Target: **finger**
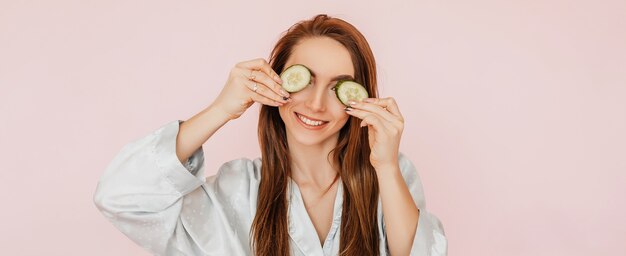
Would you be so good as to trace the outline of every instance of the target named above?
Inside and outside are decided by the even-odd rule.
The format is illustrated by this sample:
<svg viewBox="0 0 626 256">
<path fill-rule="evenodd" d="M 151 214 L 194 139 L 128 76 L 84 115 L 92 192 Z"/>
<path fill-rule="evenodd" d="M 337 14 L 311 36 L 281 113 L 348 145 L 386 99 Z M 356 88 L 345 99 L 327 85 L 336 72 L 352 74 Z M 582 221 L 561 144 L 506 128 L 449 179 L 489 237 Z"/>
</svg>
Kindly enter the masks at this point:
<svg viewBox="0 0 626 256">
<path fill-rule="evenodd" d="M 362 101 L 374 104 L 375 104 L 387 109 L 387 110 L 393 114 L 398 116 L 402 116 L 402 115 L 394 98 L 390 97 L 386 98 L 367 98 Z"/>
<path fill-rule="evenodd" d="M 348 107 L 345 112 L 349 114 L 363 120 L 362 124 L 365 123 L 369 125 L 376 125 L 377 127 L 389 129 L 391 128 L 389 122 L 382 122 L 384 119 L 377 114 L 372 112 L 360 109 L 357 109 Z"/>
<path fill-rule="evenodd" d="M 242 78 L 243 81 L 246 86 L 256 94 L 260 95 L 270 100 L 282 103 L 284 103 L 288 102 L 281 97 L 283 96 L 278 95 L 273 91 L 263 84 L 250 80 Z M 255 89 L 255 83 L 256 85 L 256 92 Z"/>
<path fill-rule="evenodd" d="M 391 122 L 397 125 L 399 125 L 401 122 L 398 116 L 394 115 L 379 105 L 373 104 L 374 103 L 361 102 L 357 102 L 351 101 L 350 103 L 350 107 L 354 109 L 359 109 L 364 110 L 375 113 L 380 116 L 385 120 L 388 122 Z"/>
<path fill-rule="evenodd" d="M 277 107 L 284 105 L 283 103 L 277 102 L 273 100 L 258 94 L 254 93 L 253 93 L 252 97 L 251 95 L 252 100 L 261 104 Z"/>
<path fill-rule="evenodd" d="M 254 70 L 259 70 L 261 71 L 270 77 L 275 81 L 280 84 L 282 84 L 282 80 L 281 80 L 279 75 L 275 72 L 266 60 L 262 58 L 257 58 L 259 59 L 256 59 L 239 63 L 236 65 L 238 66 L 245 69 Z"/>
<path fill-rule="evenodd" d="M 382 132 L 387 129 L 388 129 L 382 120 L 374 115 L 369 115 L 362 119 L 361 126 L 362 127 L 367 126 L 371 126 L 374 130 L 378 132 Z"/>
<path fill-rule="evenodd" d="M 264 73 L 259 71 L 252 70 L 251 75 L 249 78 L 251 80 L 262 83 L 272 90 L 274 92 L 277 94 L 285 100 L 290 96 L 289 93 L 284 90 L 281 85 L 280 85 Z M 243 69 L 246 71 L 250 71 Z"/>
</svg>

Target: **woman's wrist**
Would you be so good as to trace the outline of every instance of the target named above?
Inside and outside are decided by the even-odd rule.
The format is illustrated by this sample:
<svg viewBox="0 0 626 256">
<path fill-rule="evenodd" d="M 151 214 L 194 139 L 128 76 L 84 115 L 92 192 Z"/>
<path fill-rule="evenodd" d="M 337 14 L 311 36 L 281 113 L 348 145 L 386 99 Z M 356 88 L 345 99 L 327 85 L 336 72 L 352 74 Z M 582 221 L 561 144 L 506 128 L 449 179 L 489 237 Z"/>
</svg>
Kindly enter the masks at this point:
<svg viewBox="0 0 626 256">
<path fill-rule="evenodd" d="M 378 165 L 374 167 L 377 175 L 380 181 L 381 178 L 387 178 L 392 174 L 400 174 L 400 168 L 398 164 L 397 163 L 391 164 L 392 163 L 388 164 Z"/>
<path fill-rule="evenodd" d="M 211 104 L 213 105 L 210 105 L 205 109 L 202 112 L 212 119 L 216 121 L 221 123 L 221 122 L 225 123 L 234 119 L 233 115 L 232 115 L 228 113 L 222 108 L 217 105 Z"/>
</svg>

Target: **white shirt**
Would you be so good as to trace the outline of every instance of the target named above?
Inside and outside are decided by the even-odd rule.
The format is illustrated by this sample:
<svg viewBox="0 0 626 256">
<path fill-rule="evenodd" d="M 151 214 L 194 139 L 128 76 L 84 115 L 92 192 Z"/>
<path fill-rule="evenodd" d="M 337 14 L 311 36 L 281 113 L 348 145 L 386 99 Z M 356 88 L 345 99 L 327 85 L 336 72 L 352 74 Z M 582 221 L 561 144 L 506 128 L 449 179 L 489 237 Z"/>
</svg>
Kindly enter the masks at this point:
<svg viewBox="0 0 626 256">
<path fill-rule="evenodd" d="M 94 201 L 99 210 L 122 232 L 135 242 L 155 255 L 253 255 L 250 246 L 250 228 L 255 215 L 262 159 L 239 159 L 230 161 L 222 165 L 217 174 L 204 178 L 204 156 L 202 146 L 183 165 L 176 156 L 176 138 L 181 120 L 168 123 L 146 136 L 126 144 L 107 167 L 98 184 L 94 197 Z M 338 255 L 343 197 L 342 185 L 338 187 L 334 205 L 332 226 L 322 246 L 306 210 L 297 184 L 291 178 L 288 193 L 289 206 L 288 217 L 291 255 Z M 447 242 L 442 225 L 438 218 L 426 210 L 422 186 L 418 173 L 410 160 L 400 153 L 399 162 L 402 175 L 420 212 L 417 230 L 410 255 L 447 255 Z M 380 199 L 378 209 L 378 225 L 381 255 L 388 255 L 385 227 Z"/>
</svg>

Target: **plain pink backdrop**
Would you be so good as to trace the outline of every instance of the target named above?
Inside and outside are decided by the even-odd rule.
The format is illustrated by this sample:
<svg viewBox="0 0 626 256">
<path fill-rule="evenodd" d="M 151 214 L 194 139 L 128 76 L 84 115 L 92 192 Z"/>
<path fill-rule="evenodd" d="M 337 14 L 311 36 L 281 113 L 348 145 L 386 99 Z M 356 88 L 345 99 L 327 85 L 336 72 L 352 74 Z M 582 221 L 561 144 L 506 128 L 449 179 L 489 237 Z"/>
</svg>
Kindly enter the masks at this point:
<svg viewBox="0 0 626 256">
<path fill-rule="evenodd" d="M 99 177 L 121 147 L 172 120 L 189 118 L 212 102 L 225 82 L 230 68 L 240 61 L 267 56 L 280 34 L 295 22 L 325 12 L 351 22 L 367 36 L 377 59 L 382 96 L 395 96 L 406 119 L 401 150 L 413 160 L 421 176 L 429 210 L 442 220 L 448 238 L 450 255 L 625 255 L 626 227 L 626 57 L 626 1 L 498 1 L 494 0 L 404 1 L 276 1 L 272 2 L 222 1 L 1 1 L 0 6 L 0 198 L 2 202 L 0 236 L 3 255 L 148 255 L 118 231 L 98 212 L 91 199 Z M 239 119 L 228 124 L 204 145 L 207 171 L 212 175 L 223 162 L 242 156 L 253 158 L 259 154 L 256 136 L 257 106 Z"/>
</svg>

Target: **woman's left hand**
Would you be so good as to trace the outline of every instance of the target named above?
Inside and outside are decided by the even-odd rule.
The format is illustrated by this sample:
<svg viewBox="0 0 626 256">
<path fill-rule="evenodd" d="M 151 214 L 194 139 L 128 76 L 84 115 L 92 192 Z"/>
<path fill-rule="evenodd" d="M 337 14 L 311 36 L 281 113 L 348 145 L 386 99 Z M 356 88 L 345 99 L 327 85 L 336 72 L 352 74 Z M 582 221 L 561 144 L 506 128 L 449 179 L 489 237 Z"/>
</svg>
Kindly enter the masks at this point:
<svg viewBox="0 0 626 256">
<path fill-rule="evenodd" d="M 399 145 L 404 126 L 404 120 L 394 99 L 390 97 L 388 98 L 369 98 L 365 99 L 361 102 L 351 102 L 350 107 L 346 108 L 347 113 L 358 118 L 362 119 L 361 126 L 368 126 L 368 131 L 369 145 L 371 150 L 370 159 L 371 163 L 378 172 L 381 168 L 392 167 L 396 167 L 398 164 Z"/>
</svg>

